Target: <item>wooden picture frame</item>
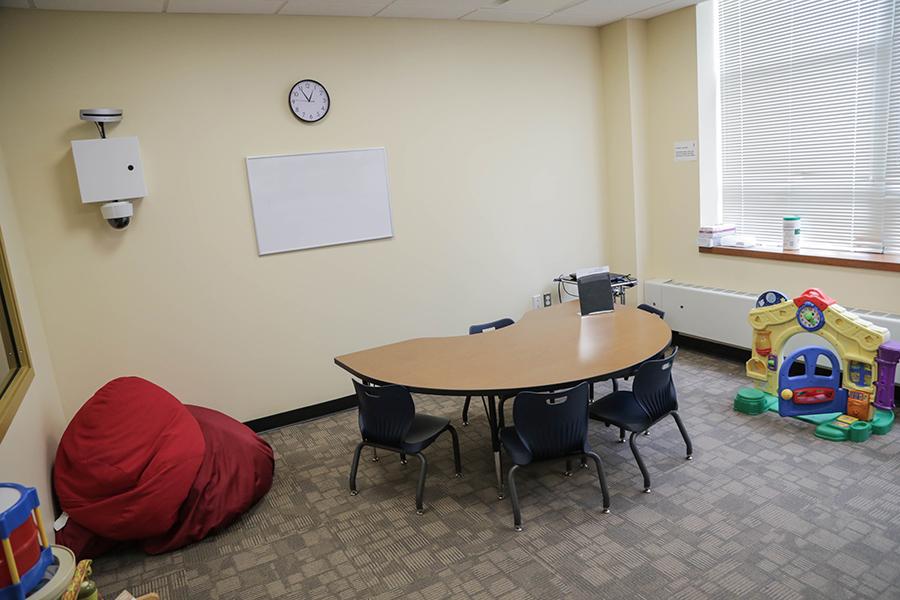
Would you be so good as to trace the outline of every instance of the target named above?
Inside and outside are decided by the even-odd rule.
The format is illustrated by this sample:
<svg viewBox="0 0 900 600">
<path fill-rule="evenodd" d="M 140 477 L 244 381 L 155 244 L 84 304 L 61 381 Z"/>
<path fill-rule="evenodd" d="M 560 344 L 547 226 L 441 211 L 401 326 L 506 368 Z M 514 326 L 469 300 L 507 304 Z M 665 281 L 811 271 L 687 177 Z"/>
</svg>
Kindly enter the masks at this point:
<svg viewBox="0 0 900 600">
<path fill-rule="evenodd" d="M 4 358 L 9 370 L 0 380 L 0 441 L 2 441 L 34 377 L 34 370 L 26 342 L 17 300 L 13 283 L 3 234 L 0 229 L 0 336 L 5 354 Z"/>
</svg>

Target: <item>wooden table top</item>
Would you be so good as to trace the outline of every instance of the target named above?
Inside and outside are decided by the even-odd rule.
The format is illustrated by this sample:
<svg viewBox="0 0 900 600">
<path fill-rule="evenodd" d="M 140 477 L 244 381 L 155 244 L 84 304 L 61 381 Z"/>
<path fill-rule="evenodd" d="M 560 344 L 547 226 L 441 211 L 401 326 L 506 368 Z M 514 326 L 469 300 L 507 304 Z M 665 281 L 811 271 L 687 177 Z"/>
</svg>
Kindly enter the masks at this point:
<svg viewBox="0 0 900 600">
<path fill-rule="evenodd" d="M 663 320 L 654 315 L 634 308 L 617 305 L 613 312 L 579 317 L 579 302 L 567 302 L 547 308 L 531 310 L 516 324 L 499 330 L 472 335 L 412 339 L 339 356 L 334 359 L 336 364 L 359 378 L 378 384 L 400 384 L 414 392 L 454 395 L 490 395 L 525 390 L 560 389 L 588 380 L 595 380 L 634 366 L 663 350 L 671 342 L 671 330 Z"/>
</svg>

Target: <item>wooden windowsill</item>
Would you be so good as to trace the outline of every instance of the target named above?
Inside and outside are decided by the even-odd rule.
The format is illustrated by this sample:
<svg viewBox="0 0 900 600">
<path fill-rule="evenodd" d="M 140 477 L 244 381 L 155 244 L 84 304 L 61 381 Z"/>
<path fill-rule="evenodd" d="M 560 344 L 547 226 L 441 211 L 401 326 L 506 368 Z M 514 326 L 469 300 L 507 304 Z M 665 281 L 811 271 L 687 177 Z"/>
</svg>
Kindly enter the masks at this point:
<svg viewBox="0 0 900 600">
<path fill-rule="evenodd" d="M 868 269 L 886 271 L 900 272 L 900 255 L 804 249 L 793 251 L 786 251 L 775 248 L 738 248 L 717 246 L 715 247 L 698 247 L 699 253 L 732 256 L 737 256 L 782 261 Z"/>
</svg>

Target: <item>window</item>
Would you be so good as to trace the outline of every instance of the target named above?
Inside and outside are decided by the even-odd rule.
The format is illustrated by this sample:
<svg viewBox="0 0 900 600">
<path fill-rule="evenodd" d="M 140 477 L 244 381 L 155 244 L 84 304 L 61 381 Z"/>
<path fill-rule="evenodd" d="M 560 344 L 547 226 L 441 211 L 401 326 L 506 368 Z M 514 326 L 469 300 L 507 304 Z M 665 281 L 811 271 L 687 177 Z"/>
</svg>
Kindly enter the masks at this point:
<svg viewBox="0 0 900 600">
<path fill-rule="evenodd" d="M 718 0 L 715 10 L 718 60 L 719 193 L 723 221 L 737 224 L 739 233 L 755 235 L 759 243 L 777 245 L 782 241 L 782 216 L 801 215 L 804 246 L 829 250 L 900 253 L 900 33 L 896 0 Z"/>
<path fill-rule="evenodd" d="M 23 335 L 21 324 L 2 237 L 0 235 L 0 349 L 3 353 L 3 359 L 0 363 L 0 441 L 3 438 L 16 412 L 33 377 L 33 371 Z"/>
</svg>

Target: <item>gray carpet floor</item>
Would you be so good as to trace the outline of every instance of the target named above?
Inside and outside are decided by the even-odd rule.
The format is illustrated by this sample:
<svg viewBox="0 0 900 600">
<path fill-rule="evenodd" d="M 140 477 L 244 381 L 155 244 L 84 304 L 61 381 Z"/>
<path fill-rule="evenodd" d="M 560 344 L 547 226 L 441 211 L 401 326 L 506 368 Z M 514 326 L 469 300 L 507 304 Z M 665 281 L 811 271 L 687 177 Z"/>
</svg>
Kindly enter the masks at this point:
<svg viewBox="0 0 900 600">
<path fill-rule="evenodd" d="M 417 460 L 403 467 L 395 455 L 383 452 L 380 463 L 361 463 L 358 496 L 349 496 L 346 477 L 359 432 L 353 410 L 263 434 L 276 452 L 275 482 L 271 493 L 238 522 L 201 542 L 164 556 L 146 556 L 134 550 L 96 560 L 95 578 L 107 599 L 126 588 L 137 594 L 157 590 L 163 599 L 352 598 L 499 598 L 503 599 L 608 598 L 694 600 L 710 598 L 751 598 L 788 600 L 808 598 L 900 598 L 900 428 L 861 444 L 827 442 L 813 437 L 811 425 L 769 414 L 750 417 L 731 410 L 734 391 L 747 383 L 741 364 L 682 350 L 674 374 L 683 417 L 694 443 L 694 461 L 685 462 L 683 442 L 671 419 L 659 424 L 639 442 L 653 481 L 653 492 L 646 495 L 627 444 L 616 444 L 617 431 L 591 423 L 591 444 L 604 460 L 612 502 L 611 514 L 600 514 L 601 499 L 594 471 L 582 468 L 566 479 L 563 463 L 549 462 L 528 468 L 518 477 L 525 532 L 513 532 L 510 502 L 496 499 L 488 428 L 479 402 L 473 402 L 470 427 L 460 425 L 461 398 L 416 396 L 419 411 L 452 417 L 461 437 L 464 478 L 454 479 L 449 435 L 427 450 L 430 468 L 423 516 L 413 510 Z"/>
</svg>

